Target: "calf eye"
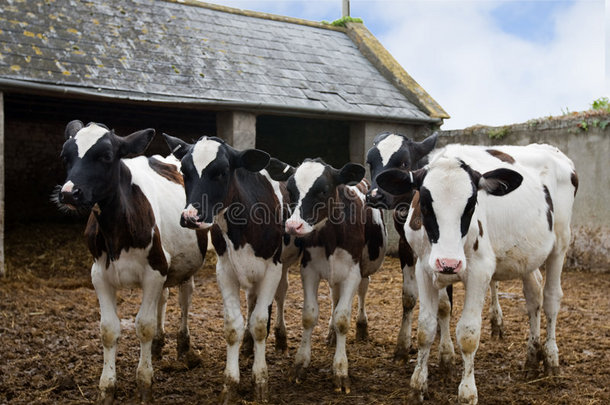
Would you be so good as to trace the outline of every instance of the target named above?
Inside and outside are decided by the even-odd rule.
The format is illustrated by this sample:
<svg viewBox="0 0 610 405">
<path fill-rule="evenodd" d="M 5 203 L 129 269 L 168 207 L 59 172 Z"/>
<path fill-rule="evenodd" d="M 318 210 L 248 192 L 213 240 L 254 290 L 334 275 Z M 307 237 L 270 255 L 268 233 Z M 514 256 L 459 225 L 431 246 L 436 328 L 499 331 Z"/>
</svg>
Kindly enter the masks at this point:
<svg viewBox="0 0 610 405">
<path fill-rule="evenodd" d="M 111 163 L 113 160 L 113 156 L 111 153 L 108 153 L 101 155 L 100 160 L 104 163 Z"/>
</svg>

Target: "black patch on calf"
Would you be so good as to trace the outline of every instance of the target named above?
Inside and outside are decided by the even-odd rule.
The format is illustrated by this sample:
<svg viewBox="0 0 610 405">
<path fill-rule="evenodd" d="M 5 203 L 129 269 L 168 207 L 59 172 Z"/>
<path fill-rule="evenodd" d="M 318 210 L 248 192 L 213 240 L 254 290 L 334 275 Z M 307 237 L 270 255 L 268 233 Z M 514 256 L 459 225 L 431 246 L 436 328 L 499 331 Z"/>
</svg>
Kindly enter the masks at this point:
<svg viewBox="0 0 610 405">
<path fill-rule="evenodd" d="M 212 243 L 216 252 L 219 257 L 225 254 L 227 248 L 226 243 L 221 230 L 218 225 L 213 225 L 211 229 L 211 235 Z"/>
<path fill-rule="evenodd" d="M 491 155 L 502 161 L 510 164 L 514 164 L 515 163 L 515 159 L 510 155 L 501 151 L 494 149 L 487 149 L 486 151 Z"/>
<path fill-rule="evenodd" d="M 473 246 L 473 250 L 476 251 L 478 250 L 478 237 L 475 241 L 475 242 Z"/>
<path fill-rule="evenodd" d="M 413 266 L 415 263 L 415 256 L 413 251 L 411 247 L 406 240 L 406 237 L 404 231 L 404 226 L 408 214 L 408 210 L 398 208 L 394 210 L 393 220 L 394 218 L 394 226 L 399 236 L 398 253 L 401 264 L 401 268 L 404 268 L 406 266 Z"/>
<path fill-rule="evenodd" d="M 553 229 L 553 214 L 554 208 L 552 199 L 549 191 L 546 185 L 543 185 L 543 189 L 545 196 L 545 200 L 547 204 L 547 218 L 549 226 L 549 230 L 552 231 Z"/>
<path fill-rule="evenodd" d="M 372 217 L 373 209 L 369 207 L 366 207 L 365 240 L 368 250 L 369 259 L 373 261 L 380 257 L 380 251 L 383 246 L 384 229 L 383 229 L 382 225 L 374 223 Z"/>
<path fill-rule="evenodd" d="M 463 213 L 461 217 L 460 223 L 461 235 L 463 238 L 467 233 L 471 222 L 472 216 L 476 207 L 477 201 L 477 191 L 473 183 L 473 193 L 468 199 Z"/>
<path fill-rule="evenodd" d="M 578 177 L 576 172 L 574 170 L 571 175 L 571 182 L 574 187 L 574 197 L 576 194 L 578 189 L 579 183 Z"/>
<path fill-rule="evenodd" d="M 481 220 L 477 220 L 477 222 L 479 230 L 479 234 L 482 238 L 483 234 L 483 227 L 481 222 L 479 221 Z"/>
<path fill-rule="evenodd" d="M 415 191 L 411 204 L 413 210 L 409 224 L 409 227 L 413 230 L 417 231 L 417 230 L 421 229 L 422 223 L 422 218 L 420 204 L 420 199 L 419 192 Z"/>
<path fill-rule="evenodd" d="M 198 247 L 204 259 L 207 252 L 208 242 L 208 230 L 204 230 L 199 229 L 195 230 L 197 241 Z"/>
<path fill-rule="evenodd" d="M 161 275 L 166 276 L 168 272 L 168 264 L 163 250 L 158 227 L 155 224 L 152 239 L 152 246 L 149 252 L 148 257 L 148 261 L 151 267 L 155 270 L 159 271 Z"/>
<path fill-rule="evenodd" d="M 430 243 L 437 243 L 440 235 L 439 232 L 439 228 L 435 213 L 432 207 L 432 203 L 433 201 L 429 190 L 425 187 L 421 187 L 420 192 L 420 206 L 422 218 L 422 222 L 426 231 Z"/>
</svg>

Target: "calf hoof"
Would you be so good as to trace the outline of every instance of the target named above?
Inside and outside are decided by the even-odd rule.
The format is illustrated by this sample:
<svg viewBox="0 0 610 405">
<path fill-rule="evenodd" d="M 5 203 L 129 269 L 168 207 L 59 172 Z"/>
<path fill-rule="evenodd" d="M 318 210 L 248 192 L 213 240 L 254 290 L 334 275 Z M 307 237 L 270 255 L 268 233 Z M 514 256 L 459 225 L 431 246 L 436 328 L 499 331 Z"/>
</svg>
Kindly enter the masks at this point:
<svg viewBox="0 0 610 405">
<path fill-rule="evenodd" d="M 197 367 L 202 363 L 202 359 L 200 355 L 194 350 L 193 349 L 189 349 L 188 351 L 179 355 L 178 360 L 183 363 L 185 364 L 188 369 L 192 369 Z"/>
<path fill-rule="evenodd" d="M 255 401 L 258 402 L 268 402 L 269 393 L 268 392 L 268 386 L 267 382 L 262 382 L 264 383 L 255 383 Z"/>
<path fill-rule="evenodd" d="M 233 404 L 236 403 L 237 397 L 237 392 L 238 382 L 234 381 L 235 380 L 226 379 L 221 392 L 219 399 L 219 403 L 223 405 Z"/>
<path fill-rule="evenodd" d="M 162 352 L 165 342 L 165 336 L 166 335 L 162 334 L 158 336 L 153 337 L 151 351 L 153 360 L 157 361 L 161 359 L 162 357 Z"/>
<path fill-rule="evenodd" d="M 408 404 L 419 404 L 423 403 L 424 399 L 424 392 L 422 391 L 417 390 L 413 390 L 409 392 L 406 402 Z"/>
<path fill-rule="evenodd" d="M 328 333 L 326 339 L 326 345 L 329 347 L 334 347 L 336 344 L 336 332 L 331 328 Z"/>
<path fill-rule="evenodd" d="M 241 351 L 242 355 L 246 357 L 250 357 L 253 356 L 253 351 L 254 343 L 253 338 L 249 330 L 245 330 L 244 337 L 242 343 Z"/>
<path fill-rule="evenodd" d="M 492 322 L 491 325 L 491 337 L 496 339 L 501 340 L 504 338 L 503 325 L 502 323 L 498 324 Z"/>
<path fill-rule="evenodd" d="M 368 325 L 365 321 L 364 323 L 356 323 L 356 340 L 359 341 L 367 341 L 368 339 Z"/>
<path fill-rule="evenodd" d="M 304 381 L 306 376 L 307 370 L 303 365 L 295 365 L 292 369 L 289 377 L 290 381 L 296 383 L 296 384 L 300 384 Z"/>
<path fill-rule="evenodd" d="M 453 355 L 449 354 L 441 354 L 439 361 L 439 371 L 444 379 L 450 378 L 455 368 L 454 366 Z"/>
<path fill-rule="evenodd" d="M 186 355 L 190 350 L 190 336 L 188 333 L 178 332 L 177 339 L 177 353 L 178 359 L 182 359 L 182 357 Z"/>
<path fill-rule="evenodd" d="M 142 382 L 138 382 L 139 403 L 142 404 L 151 404 L 152 402 L 152 388 L 151 384 L 144 383 Z"/>
<path fill-rule="evenodd" d="M 416 353 L 416 350 L 412 347 L 396 346 L 396 348 L 394 352 L 393 360 L 396 362 L 400 362 L 404 363 L 408 362 L 410 356 Z"/>
<path fill-rule="evenodd" d="M 115 391 L 114 387 L 108 387 L 100 392 L 99 398 L 97 402 L 98 404 L 103 405 L 113 405 L 114 403 L 114 391 Z"/>
<path fill-rule="evenodd" d="M 334 375 L 333 379 L 333 383 L 335 388 L 335 391 L 339 393 L 342 392 L 348 395 L 351 391 L 351 386 L 349 376 L 344 376 Z"/>
<path fill-rule="evenodd" d="M 552 365 L 545 361 L 544 364 L 544 372 L 545 376 L 557 376 L 560 374 L 560 370 L 559 366 L 555 365 Z"/>
<path fill-rule="evenodd" d="M 274 330 L 275 342 L 275 348 L 276 352 L 286 354 L 287 356 L 288 352 L 287 338 L 285 330 L 283 330 L 279 328 L 275 328 Z"/>
</svg>

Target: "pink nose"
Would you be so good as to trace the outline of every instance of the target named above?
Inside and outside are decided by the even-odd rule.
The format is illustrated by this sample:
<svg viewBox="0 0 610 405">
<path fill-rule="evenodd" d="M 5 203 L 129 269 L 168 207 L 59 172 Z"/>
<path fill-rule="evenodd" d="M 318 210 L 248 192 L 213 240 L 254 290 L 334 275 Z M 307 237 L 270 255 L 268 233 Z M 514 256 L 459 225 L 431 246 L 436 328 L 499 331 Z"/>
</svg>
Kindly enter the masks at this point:
<svg viewBox="0 0 610 405">
<path fill-rule="evenodd" d="M 443 258 L 441 259 L 437 259 L 435 265 L 436 263 L 436 268 L 438 272 L 445 273 L 449 273 L 454 274 L 458 272 L 462 266 L 462 261 L 460 260 Z"/>
<path fill-rule="evenodd" d="M 300 233 L 304 227 L 304 223 L 300 221 L 287 220 L 286 225 L 285 224 L 286 231 L 287 233 L 292 234 Z"/>
</svg>

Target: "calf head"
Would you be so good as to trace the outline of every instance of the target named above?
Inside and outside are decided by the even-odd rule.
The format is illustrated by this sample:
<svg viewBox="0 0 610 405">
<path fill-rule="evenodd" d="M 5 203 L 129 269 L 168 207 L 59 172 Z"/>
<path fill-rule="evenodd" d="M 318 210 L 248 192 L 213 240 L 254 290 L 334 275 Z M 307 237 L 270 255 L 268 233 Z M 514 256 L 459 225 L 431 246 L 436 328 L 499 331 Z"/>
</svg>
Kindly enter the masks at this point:
<svg viewBox="0 0 610 405">
<path fill-rule="evenodd" d="M 403 135 L 388 132 L 384 132 L 376 136 L 373 142 L 373 146 L 369 150 L 367 154 L 367 163 L 369 166 L 372 182 L 370 189 L 366 196 L 367 204 L 373 207 L 378 208 L 393 209 L 404 200 L 406 203 L 410 202 L 411 193 L 407 193 L 405 197 L 390 195 L 378 187 L 375 179 L 381 172 L 391 169 L 399 169 L 412 170 L 420 167 L 419 162 L 429 153 L 434 149 L 438 136 L 436 132 L 421 142 L 415 142 Z"/>
<path fill-rule="evenodd" d="M 187 200 L 187 204 L 180 218 L 180 223 L 183 227 L 207 229 L 214 224 L 214 217 L 225 212 L 231 203 L 231 197 L 229 192 L 237 170 L 243 169 L 253 172 L 257 172 L 265 168 L 269 161 L 269 155 L 265 152 L 255 149 L 239 151 L 230 146 L 221 139 L 214 137 L 202 137 L 193 145 L 166 134 L 162 134 L 174 156 L 181 160 L 181 170 L 184 178 Z"/>
<path fill-rule="evenodd" d="M 353 185 L 359 183 L 365 175 L 365 170 L 363 166 L 356 164 L 348 163 L 340 169 L 336 169 L 319 159 L 308 159 L 295 169 L 285 165 L 276 164 L 268 166 L 267 170 L 272 178 L 278 181 L 287 180 L 287 189 L 289 193 L 292 210 L 290 218 L 286 221 L 285 228 L 286 233 L 296 236 L 304 236 L 320 228 L 326 223 L 333 208 L 338 202 L 338 185 Z"/>
<path fill-rule="evenodd" d="M 121 158 L 140 154 L 144 152 L 155 135 L 155 129 L 147 129 L 135 132 L 125 137 L 119 137 L 102 124 L 90 123 L 85 126 L 81 121 L 76 120 L 69 122 L 65 130 L 65 140 L 61 154 L 62 159 L 67 171 L 67 176 L 63 186 L 58 186 L 53 198 L 62 210 L 85 213 L 97 203 L 113 198 L 119 185 Z"/>
<path fill-rule="evenodd" d="M 428 265 L 440 273 L 454 274 L 466 270 L 466 259 L 464 248 L 469 230 L 478 231 L 473 220 L 476 216 L 477 197 L 479 191 L 500 197 L 513 191 L 521 184 L 523 177 L 515 171 L 503 168 L 497 169 L 481 174 L 459 159 L 442 157 L 429 166 L 415 171 L 406 171 L 392 169 L 379 174 L 376 179 L 379 186 L 391 194 L 399 195 L 419 189 L 419 200 L 422 222 L 431 246 Z"/>
</svg>

